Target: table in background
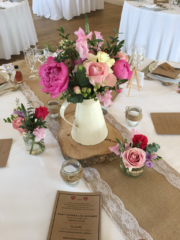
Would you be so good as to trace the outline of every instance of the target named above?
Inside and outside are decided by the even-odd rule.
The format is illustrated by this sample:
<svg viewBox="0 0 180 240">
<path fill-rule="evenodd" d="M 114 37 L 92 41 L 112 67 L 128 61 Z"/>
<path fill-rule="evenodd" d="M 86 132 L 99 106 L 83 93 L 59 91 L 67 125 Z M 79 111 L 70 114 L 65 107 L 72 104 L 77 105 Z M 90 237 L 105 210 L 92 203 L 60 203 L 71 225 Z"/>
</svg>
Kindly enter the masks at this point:
<svg viewBox="0 0 180 240">
<path fill-rule="evenodd" d="M 10 92 L 0 97 L 0 139 L 13 138 L 13 144 L 7 164 L 6 168 L 0 168 L 0 239 L 5 240 L 18 240 L 22 239 L 29 240 L 46 240 L 52 213 L 57 190 L 76 192 L 90 192 L 83 179 L 77 185 L 72 186 L 65 183 L 60 176 L 60 169 L 64 159 L 59 146 L 57 142 L 48 129 L 46 131 L 46 135 L 45 140 L 46 148 L 45 152 L 38 156 L 32 156 L 26 153 L 24 142 L 18 131 L 13 129 L 11 124 L 4 123 L 3 119 L 10 116 L 15 106 L 15 99 L 19 98 L 21 102 L 27 106 L 27 101 L 23 94 L 19 90 L 16 92 Z M 179 94 L 176 92 L 177 88 L 177 84 L 167 87 L 162 86 L 161 82 L 145 80 L 143 90 L 139 92 L 136 87 L 132 87 L 131 93 L 130 97 L 127 97 L 128 91 L 126 84 L 122 85 L 124 91 L 115 98 L 113 105 L 107 109 L 119 122 L 130 130 L 133 129 L 127 126 L 125 118 L 125 110 L 126 106 L 137 105 L 141 107 L 143 111 L 143 119 L 140 124 L 136 129 L 140 129 L 140 133 L 147 136 L 149 142 L 157 142 L 162 148 L 157 152 L 170 165 L 180 172 L 179 149 L 180 143 L 180 139 L 178 135 L 157 135 L 150 117 L 150 112 L 179 112 Z M 120 232 L 105 211 L 102 208 L 102 222 L 101 226 L 102 240 L 125 240 Z M 143 70 L 151 61 L 147 59 L 140 66 Z"/>
<path fill-rule="evenodd" d="M 120 40 L 125 39 L 126 44 L 144 44 L 147 48 L 146 57 L 148 58 L 160 60 L 166 60 L 180 62 L 180 6 L 172 6 L 176 9 L 174 10 L 153 11 L 140 8 L 139 6 L 146 3 L 130 1 L 124 1 L 123 11 L 121 17 L 120 27 L 119 32 L 123 34 L 119 34 Z"/>
<path fill-rule="evenodd" d="M 78 16 L 85 13 L 97 10 L 104 9 L 104 0 L 33 0 L 33 6 L 32 4 L 33 13 L 38 15 L 39 16 L 52 19 L 53 20 L 58 20 L 62 18 L 64 18 L 67 20 L 71 20 L 73 17 Z"/>
<path fill-rule="evenodd" d="M 30 45 L 35 45 L 38 41 L 30 9 L 29 5 L 28 0 L 26 0 L 21 3 L 15 2 L 4 2 L 0 4 L 5 7 L 5 9 L 1 9 L 0 12 L 0 59 L 11 59 L 11 55 L 19 55 L 21 50 L 23 50 L 25 46 Z"/>
</svg>

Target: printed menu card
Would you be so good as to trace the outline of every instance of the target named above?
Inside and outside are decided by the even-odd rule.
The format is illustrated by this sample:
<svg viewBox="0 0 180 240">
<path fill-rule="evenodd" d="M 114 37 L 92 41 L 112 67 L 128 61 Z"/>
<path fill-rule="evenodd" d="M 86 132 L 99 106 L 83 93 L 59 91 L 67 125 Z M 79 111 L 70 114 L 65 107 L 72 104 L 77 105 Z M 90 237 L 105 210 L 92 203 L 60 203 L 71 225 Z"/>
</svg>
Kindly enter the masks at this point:
<svg viewBox="0 0 180 240">
<path fill-rule="evenodd" d="M 100 233 L 101 225 L 101 200 L 102 196 L 101 193 L 78 193 L 58 191 L 56 197 L 54 208 L 51 221 L 47 240 L 101 240 L 101 231 Z"/>
</svg>

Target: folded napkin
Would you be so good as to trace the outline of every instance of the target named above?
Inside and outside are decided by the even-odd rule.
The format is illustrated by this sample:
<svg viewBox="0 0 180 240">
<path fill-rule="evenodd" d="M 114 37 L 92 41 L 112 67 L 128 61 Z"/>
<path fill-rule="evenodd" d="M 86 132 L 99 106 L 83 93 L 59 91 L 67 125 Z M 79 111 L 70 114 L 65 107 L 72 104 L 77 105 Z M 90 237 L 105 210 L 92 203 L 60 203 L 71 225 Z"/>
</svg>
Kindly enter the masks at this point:
<svg viewBox="0 0 180 240">
<path fill-rule="evenodd" d="M 7 83 L 6 79 L 0 75 L 0 86 L 4 84 L 5 83 Z"/>
<path fill-rule="evenodd" d="M 180 69 L 176 69 L 166 62 L 163 63 L 153 70 L 152 74 L 154 74 L 162 76 L 169 78 L 176 79 L 180 73 Z"/>
<path fill-rule="evenodd" d="M 139 84 L 142 88 L 144 84 L 144 73 L 142 72 L 137 71 L 139 82 Z M 137 85 L 136 77 L 134 74 L 133 85 Z"/>
<path fill-rule="evenodd" d="M 151 4 L 153 5 L 142 5 L 142 7 L 144 7 L 152 9 L 156 8 L 158 6 L 156 4 Z M 160 7 L 158 7 L 158 8 L 159 8 Z"/>
</svg>

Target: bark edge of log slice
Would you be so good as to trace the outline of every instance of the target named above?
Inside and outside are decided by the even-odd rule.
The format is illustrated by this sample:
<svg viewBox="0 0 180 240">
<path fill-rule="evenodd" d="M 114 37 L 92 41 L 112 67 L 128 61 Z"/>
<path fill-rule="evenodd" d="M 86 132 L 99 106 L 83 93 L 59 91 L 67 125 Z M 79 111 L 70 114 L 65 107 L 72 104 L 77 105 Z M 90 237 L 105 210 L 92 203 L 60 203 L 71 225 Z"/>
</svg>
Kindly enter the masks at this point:
<svg viewBox="0 0 180 240">
<path fill-rule="evenodd" d="M 85 167 L 91 166 L 96 164 L 110 162 L 117 159 L 120 156 L 117 156 L 109 150 L 109 147 L 115 146 L 117 144 L 116 139 L 117 137 L 121 142 L 123 139 L 121 135 L 117 129 L 113 126 L 105 119 L 107 125 L 108 131 L 108 135 L 106 139 L 101 143 L 97 144 L 98 145 L 88 146 L 82 145 L 74 141 L 71 136 L 71 132 L 72 126 L 65 121 L 65 120 L 61 118 L 60 121 L 60 127 L 58 133 L 58 141 L 62 151 L 65 160 L 74 159 L 79 160 L 81 164 L 84 168 Z M 72 123 L 73 123 L 74 117 L 75 112 L 71 112 L 65 115 L 65 116 L 68 121 Z"/>
</svg>

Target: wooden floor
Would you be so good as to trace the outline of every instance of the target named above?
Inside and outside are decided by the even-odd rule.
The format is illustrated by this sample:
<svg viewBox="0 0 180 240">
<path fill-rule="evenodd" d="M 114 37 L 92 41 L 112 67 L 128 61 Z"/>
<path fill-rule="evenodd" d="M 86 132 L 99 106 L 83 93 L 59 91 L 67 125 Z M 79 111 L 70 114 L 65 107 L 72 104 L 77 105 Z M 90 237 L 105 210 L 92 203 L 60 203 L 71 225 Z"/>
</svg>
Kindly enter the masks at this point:
<svg viewBox="0 0 180 240">
<path fill-rule="evenodd" d="M 74 40 L 77 38 L 76 37 L 73 33 L 78 30 L 79 26 L 80 27 L 84 29 L 85 24 L 84 15 L 80 15 L 79 17 L 76 17 L 69 21 L 63 19 L 56 21 L 37 16 L 32 13 L 33 18 L 36 30 L 39 43 L 44 43 L 48 42 L 52 45 L 54 46 L 58 43 L 60 39 L 58 35 L 58 31 L 55 30 L 59 28 L 59 26 L 64 26 L 66 33 L 71 33 L 70 39 Z M 90 26 L 90 30 L 93 31 L 100 31 L 105 39 L 107 39 L 111 34 L 113 37 L 114 33 L 113 28 L 119 29 L 120 19 L 121 17 L 122 7 L 117 5 L 106 3 L 105 2 L 105 6 L 104 10 L 98 10 L 87 14 L 89 19 Z M 7 63 L 12 62 L 23 59 L 24 57 L 22 52 L 20 55 L 13 55 L 11 59 L 10 60 L 6 60 L 0 59 L 0 65 Z M 28 0 L 29 2 L 30 7 L 32 10 L 32 0 Z"/>
</svg>

